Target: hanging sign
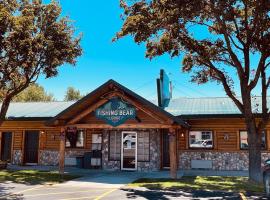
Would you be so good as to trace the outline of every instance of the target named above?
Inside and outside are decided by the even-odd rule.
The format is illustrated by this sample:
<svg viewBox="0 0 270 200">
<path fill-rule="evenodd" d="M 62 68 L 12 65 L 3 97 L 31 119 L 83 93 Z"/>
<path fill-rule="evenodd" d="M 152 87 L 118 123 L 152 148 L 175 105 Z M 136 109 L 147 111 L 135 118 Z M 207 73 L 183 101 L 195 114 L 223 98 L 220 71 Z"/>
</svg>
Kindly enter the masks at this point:
<svg viewBox="0 0 270 200">
<path fill-rule="evenodd" d="M 67 127 L 66 130 L 67 133 L 76 133 L 77 131 L 77 127 Z"/>
<path fill-rule="evenodd" d="M 135 108 L 131 105 L 125 102 L 119 98 L 112 98 L 106 103 L 97 109 L 95 113 L 96 117 L 115 127 L 119 125 L 124 123 L 126 120 L 131 119 L 135 119 L 136 113 L 136 112 Z"/>
</svg>

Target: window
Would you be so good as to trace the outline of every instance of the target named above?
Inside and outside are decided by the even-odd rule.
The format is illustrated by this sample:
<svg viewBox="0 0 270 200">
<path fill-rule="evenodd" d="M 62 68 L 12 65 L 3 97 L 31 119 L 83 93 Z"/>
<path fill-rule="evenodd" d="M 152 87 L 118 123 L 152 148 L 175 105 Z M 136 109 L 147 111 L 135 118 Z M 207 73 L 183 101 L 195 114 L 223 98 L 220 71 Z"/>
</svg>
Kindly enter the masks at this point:
<svg viewBox="0 0 270 200">
<path fill-rule="evenodd" d="M 137 160 L 140 161 L 149 161 L 150 154 L 149 149 L 150 151 L 150 143 L 149 132 L 139 132 L 138 135 L 138 139 L 137 156 Z"/>
<path fill-rule="evenodd" d="M 240 149 L 248 149 L 248 136 L 247 131 L 240 131 Z M 262 149 L 266 149 L 266 136 L 265 131 L 262 132 L 261 147 Z"/>
<path fill-rule="evenodd" d="M 189 134 L 189 147 L 192 148 L 213 148 L 213 136 L 212 131 L 190 131 Z"/>
<path fill-rule="evenodd" d="M 121 157 L 121 132 L 113 131 L 110 132 L 109 151 L 109 160 L 114 161 L 120 161 Z"/>
<path fill-rule="evenodd" d="M 73 130 L 67 130 L 66 135 L 66 147 L 69 148 L 83 148 L 84 146 L 84 139 L 85 131 L 81 129 L 77 130 L 75 129 L 71 129 Z"/>
<path fill-rule="evenodd" d="M 101 150 L 102 142 L 102 134 L 98 133 L 100 134 L 93 133 L 92 136 L 92 143 L 91 147 L 92 145 L 92 150 Z"/>
</svg>

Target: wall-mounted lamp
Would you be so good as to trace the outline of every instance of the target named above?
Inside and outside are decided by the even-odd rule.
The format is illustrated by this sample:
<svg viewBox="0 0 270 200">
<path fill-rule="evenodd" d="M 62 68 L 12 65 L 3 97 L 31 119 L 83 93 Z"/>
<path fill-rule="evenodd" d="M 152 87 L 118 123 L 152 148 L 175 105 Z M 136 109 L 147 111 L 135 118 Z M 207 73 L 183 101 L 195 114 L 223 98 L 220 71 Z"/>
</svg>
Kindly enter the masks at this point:
<svg viewBox="0 0 270 200">
<path fill-rule="evenodd" d="M 180 136 L 183 137 L 184 137 L 184 133 L 182 132 Z"/>
</svg>

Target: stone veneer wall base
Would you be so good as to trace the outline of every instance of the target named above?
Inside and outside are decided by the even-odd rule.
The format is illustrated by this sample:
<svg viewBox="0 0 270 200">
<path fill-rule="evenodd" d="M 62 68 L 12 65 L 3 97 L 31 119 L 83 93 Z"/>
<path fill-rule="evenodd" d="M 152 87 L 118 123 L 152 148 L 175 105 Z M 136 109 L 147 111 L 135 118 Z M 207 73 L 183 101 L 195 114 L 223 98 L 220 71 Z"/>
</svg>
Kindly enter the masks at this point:
<svg viewBox="0 0 270 200">
<path fill-rule="evenodd" d="M 22 156 L 23 158 L 22 151 L 20 150 L 15 150 L 14 149 L 13 154 L 12 164 L 17 165 L 22 165 L 23 164 L 23 160 Z"/>
<path fill-rule="evenodd" d="M 244 170 L 248 170 L 249 160 L 248 156 L 248 152 L 245 151 L 241 152 L 228 152 L 208 151 L 204 152 L 200 151 L 196 152 L 192 151 L 181 151 L 179 154 L 179 168 L 182 169 L 191 169 L 191 160 L 212 160 L 212 169 L 215 170 L 236 170 L 240 171 Z M 270 158 L 270 153 L 262 152 L 261 157 L 262 155 L 262 165 L 263 167 L 263 163 L 266 159 Z"/>
</svg>

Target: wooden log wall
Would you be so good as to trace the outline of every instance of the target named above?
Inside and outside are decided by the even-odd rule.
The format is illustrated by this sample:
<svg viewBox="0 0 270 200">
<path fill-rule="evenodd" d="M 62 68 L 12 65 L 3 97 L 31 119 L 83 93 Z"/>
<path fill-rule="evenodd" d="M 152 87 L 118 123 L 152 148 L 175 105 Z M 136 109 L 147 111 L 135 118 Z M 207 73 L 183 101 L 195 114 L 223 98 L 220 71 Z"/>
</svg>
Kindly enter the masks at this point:
<svg viewBox="0 0 270 200">
<path fill-rule="evenodd" d="M 3 126 L 0 129 L 0 148 L 2 143 L 1 139 L 2 133 L 3 132 L 12 132 L 12 144 L 11 155 L 16 150 L 22 151 L 23 154 L 24 152 L 25 139 L 24 138 L 26 129 L 27 130 L 38 130 L 39 132 L 39 152 L 42 150 L 46 150 L 59 151 L 60 141 L 60 128 L 54 127 L 46 127 L 42 121 L 24 121 L 26 122 L 20 121 L 7 121 L 9 122 L 4 122 Z M 95 133 L 101 133 L 102 129 L 85 129 L 84 140 L 84 147 L 79 149 L 80 148 L 76 148 L 76 150 L 89 150 L 91 149 L 92 141 L 92 134 Z M 0 156 L 1 154 L 1 147 L 0 149 Z M 67 148 L 69 150 L 73 150 L 71 149 Z"/>
<path fill-rule="evenodd" d="M 242 119 L 236 119 L 230 118 L 224 119 L 219 119 L 199 119 L 187 120 L 191 127 L 190 131 L 212 131 L 213 135 L 213 149 L 197 149 L 193 148 L 193 149 L 189 148 L 189 131 L 186 131 L 184 135 L 182 130 L 179 132 L 178 145 L 178 150 L 197 151 L 229 151 L 227 152 L 234 151 L 232 152 L 239 151 L 246 151 L 241 149 L 240 148 L 240 131 L 246 130 L 244 120 Z M 266 131 L 267 149 L 262 151 L 270 151 L 270 122 L 265 131 Z"/>
<path fill-rule="evenodd" d="M 221 151 L 225 152 L 236 151 L 246 151 L 244 150 L 240 150 L 240 136 L 239 131 L 246 129 L 243 119 L 195 119 L 193 120 L 187 120 L 191 126 L 190 130 L 199 131 L 207 130 L 213 132 L 213 139 L 214 145 L 213 149 L 206 149 L 200 150 L 203 151 Z M 12 150 L 24 150 L 24 134 L 25 130 L 39 130 L 40 132 L 39 150 L 59 150 L 60 138 L 59 139 L 60 128 L 50 127 L 44 126 L 44 122 L 40 121 L 25 121 L 27 122 L 19 121 L 9 121 L 4 123 L 0 129 L 0 139 L 1 137 L 1 132 L 8 131 L 13 132 L 12 146 Z M 200 151 L 199 149 L 189 149 L 189 137 L 188 130 L 179 129 L 178 133 L 177 142 L 177 147 L 178 151 Z M 83 149 L 91 150 L 92 138 L 92 133 L 100 133 L 103 129 L 86 129 L 85 140 L 85 144 Z M 270 151 L 270 124 L 266 127 L 266 131 L 267 149 L 263 151 Z M 141 114 L 141 119 L 153 123 L 154 121 L 147 120 Z M 91 115 L 90 118 L 85 118 L 86 121 L 90 121 L 93 119 Z M 225 136 L 229 139 L 224 139 Z"/>
</svg>

